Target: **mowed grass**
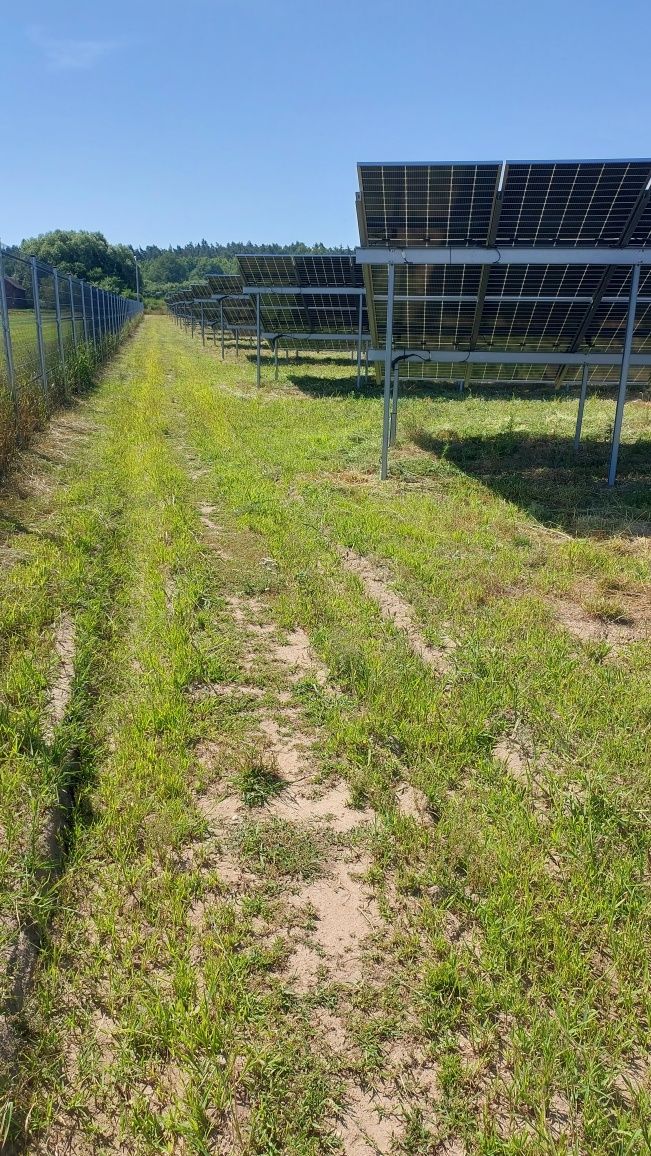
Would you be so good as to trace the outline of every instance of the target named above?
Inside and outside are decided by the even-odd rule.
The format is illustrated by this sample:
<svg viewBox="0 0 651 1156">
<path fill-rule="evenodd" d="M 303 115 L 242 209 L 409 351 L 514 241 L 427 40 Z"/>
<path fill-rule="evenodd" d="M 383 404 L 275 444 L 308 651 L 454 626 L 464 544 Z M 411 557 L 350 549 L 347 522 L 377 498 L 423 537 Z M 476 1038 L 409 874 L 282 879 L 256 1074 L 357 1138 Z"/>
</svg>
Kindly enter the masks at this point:
<svg viewBox="0 0 651 1156">
<path fill-rule="evenodd" d="M 640 395 L 627 407 L 620 486 L 611 494 L 604 486 L 613 398 L 589 399 L 580 454 L 571 454 L 576 399 L 405 391 L 389 483 L 376 482 L 381 405 L 377 391 L 353 392 L 353 369 L 339 359 L 282 363 L 278 384 L 268 363 L 258 392 L 251 359 L 221 361 L 165 318 L 150 318 L 80 412 L 89 429 L 57 468 L 45 498 L 16 498 L 5 525 L 6 547 L 14 552 L 2 609 L 5 708 L 2 823 L 9 832 L 3 872 L 7 906 L 40 903 L 51 931 L 21 1024 L 20 1073 L 6 1071 L 5 1129 L 19 1147 L 46 1153 L 73 1137 L 79 1151 L 220 1152 L 226 1109 L 244 1097 L 251 1127 L 223 1150 L 307 1154 L 339 1150 L 331 1125 L 346 1061 L 315 1045 L 309 1008 L 287 989 L 272 949 L 256 946 L 255 922 L 282 899 L 283 880 L 317 873 L 324 850 L 305 835 L 251 819 L 235 842 L 244 866 L 260 876 L 259 891 L 239 907 L 220 883 L 218 865 L 196 857 L 205 825 L 197 801 L 209 775 L 196 756 L 198 743 L 227 739 L 235 752 L 251 740 L 246 715 L 231 698 L 209 708 L 188 693 L 197 683 L 248 680 L 227 598 L 241 592 L 263 595 L 281 626 L 302 625 L 329 672 L 329 683 L 299 686 L 300 709 L 322 730 L 324 765 L 346 777 L 354 800 L 373 809 L 371 878 L 379 898 L 401 912 L 381 943 L 382 980 L 355 993 L 350 1022 L 361 1075 L 382 1080 L 383 1045 L 407 1029 L 423 1041 L 438 1068 L 438 1092 L 430 1111 L 406 1122 L 400 1152 L 640 1154 L 650 1149 L 649 815 L 651 689 L 649 637 L 576 637 L 562 624 L 569 604 L 596 625 L 645 617 L 649 593 L 649 403 Z M 58 783 L 69 746 L 78 748 L 77 806 L 65 877 L 55 897 L 30 893 L 29 836 Z M 427 668 L 342 564 L 342 546 L 382 563 L 432 645 L 454 641 L 448 679 Z M 64 612 L 75 621 L 77 641 L 72 698 L 53 743 L 42 742 L 42 714 L 51 678 L 53 625 Z M 225 772 L 252 809 L 278 788 L 267 764 L 233 758 Z M 198 507 L 203 500 L 215 506 L 236 560 L 229 567 L 205 547 Z M 395 787 L 409 781 L 426 794 L 432 822 L 425 827 L 396 813 Z M 209 937 L 197 947 L 192 910 L 209 895 L 214 905 Z M 497 756 L 501 743 L 527 753 L 525 771 Z"/>
</svg>

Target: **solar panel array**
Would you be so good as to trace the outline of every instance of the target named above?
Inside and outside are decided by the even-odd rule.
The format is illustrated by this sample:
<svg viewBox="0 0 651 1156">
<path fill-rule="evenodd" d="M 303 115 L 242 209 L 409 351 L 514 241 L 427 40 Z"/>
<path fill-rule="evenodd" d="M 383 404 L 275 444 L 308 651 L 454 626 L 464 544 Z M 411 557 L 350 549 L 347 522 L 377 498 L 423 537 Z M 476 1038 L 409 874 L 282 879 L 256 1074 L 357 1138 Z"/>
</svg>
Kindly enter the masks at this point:
<svg viewBox="0 0 651 1156">
<path fill-rule="evenodd" d="M 651 161 L 359 165 L 358 214 L 363 247 L 510 246 L 645 246 L 651 239 Z M 623 347 L 631 269 L 604 266 L 396 266 L 393 346 L 419 350 L 580 351 L 617 352 Z M 373 344 L 382 348 L 386 339 L 387 268 L 367 265 L 365 273 Z M 648 353 L 651 346 L 651 270 L 642 273 L 632 351 Z M 471 377 L 495 380 L 521 378 L 549 380 L 557 378 L 557 367 L 469 366 Z M 429 363 L 405 365 L 403 371 L 410 376 L 459 377 L 460 367 Z M 648 378 L 649 368 L 632 368 L 631 379 Z M 617 370 L 599 371 L 599 377 L 617 376 Z"/>
<path fill-rule="evenodd" d="M 310 342 L 308 335 L 349 337 L 351 346 L 356 342 L 358 333 L 360 296 L 358 292 L 346 292 L 352 289 L 364 289 L 363 274 L 353 254 L 325 253 L 317 254 L 277 255 L 263 254 L 241 255 L 237 259 L 245 286 L 253 288 L 341 289 L 341 293 L 282 293 L 260 293 L 261 327 L 264 333 L 283 335 L 287 344 L 328 348 L 328 341 Z M 362 332 L 368 335 L 368 319 L 365 304 L 362 299 Z M 330 346 L 334 349 L 346 348 L 347 342 L 333 341 Z"/>
<path fill-rule="evenodd" d="M 250 332 L 255 330 L 256 323 L 255 306 L 251 299 L 242 295 L 243 283 L 241 276 L 237 275 L 215 274 L 207 276 L 205 282 L 193 284 L 188 288 L 178 290 L 167 297 L 167 302 L 173 305 L 181 302 L 187 315 L 193 316 L 196 322 L 202 321 L 209 326 L 220 324 L 223 316 L 224 326 L 231 331 Z"/>
</svg>

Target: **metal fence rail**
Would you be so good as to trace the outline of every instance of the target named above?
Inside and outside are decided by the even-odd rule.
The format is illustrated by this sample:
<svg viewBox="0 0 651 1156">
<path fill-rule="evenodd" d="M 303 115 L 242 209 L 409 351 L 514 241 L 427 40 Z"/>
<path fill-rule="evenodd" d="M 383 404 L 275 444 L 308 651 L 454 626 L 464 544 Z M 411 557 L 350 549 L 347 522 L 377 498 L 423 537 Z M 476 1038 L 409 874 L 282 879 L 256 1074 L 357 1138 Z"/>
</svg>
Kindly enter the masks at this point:
<svg viewBox="0 0 651 1156">
<path fill-rule="evenodd" d="M 13 250 L 0 248 L 0 314 L 2 329 L 0 356 L 0 472 L 15 449 L 25 444 L 32 432 L 41 426 L 55 407 L 92 382 L 94 371 L 117 347 L 125 330 L 143 310 L 140 302 L 96 287 L 32 258 L 17 255 Z"/>
</svg>

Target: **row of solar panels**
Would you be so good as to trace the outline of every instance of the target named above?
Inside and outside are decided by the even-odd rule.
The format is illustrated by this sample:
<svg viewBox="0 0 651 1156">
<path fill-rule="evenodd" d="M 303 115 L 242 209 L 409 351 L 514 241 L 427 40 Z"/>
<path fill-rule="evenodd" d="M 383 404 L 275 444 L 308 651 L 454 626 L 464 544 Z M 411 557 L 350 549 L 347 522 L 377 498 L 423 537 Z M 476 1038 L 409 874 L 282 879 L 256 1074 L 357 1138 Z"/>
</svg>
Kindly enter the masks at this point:
<svg viewBox="0 0 651 1156">
<path fill-rule="evenodd" d="M 464 164 L 360 164 L 357 209 L 361 242 L 364 247 L 421 248 L 445 246 L 604 247 L 604 265 L 397 266 L 394 314 L 394 346 L 415 349 L 614 353 L 622 350 L 632 270 L 607 264 L 607 247 L 645 247 L 651 238 L 651 160 L 617 161 L 468 163 Z M 387 267 L 367 265 L 365 274 L 373 345 L 382 348 L 386 339 Z M 651 347 L 651 270 L 642 270 L 633 343 L 634 352 L 648 352 Z M 556 367 L 477 366 L 470 371 L 473 379 L 554 379 Z M 450 365 L 411 364 L 408 375 L 451 377 Z M 649 368 L 631 368 L 630 379 L 649 379 Z M 600 379 L 617 376 L 617 370 L 599 370 Z M 580 370 L 569 370 L 566 376 L 575 377 Z"/>
<path fill-rule="evenodd" d="M 256 295 L 244 295 L 244 288 L 301 289 L 300 293 L 260 293 L 261 331 L 267 337 L 278 335 L 290 339 L 295 345 L 314 344 L 317 337 L 322 338 L 321 347 L 328 347 L 327 335 L 333 337 L 333 347 L 341 348 L 341 342 L 334 339 L 350 336 L 352 345 L 359 331 L 361 303 L 363 333 L 367 341 L 368 321 L 364 300 L 362 268 L 357 265 L 353 254 L 251 255 L 238 258 L 240 276 L 210 275 L 205 281 L 171 295 L 167 300 L 172 304 L 185 301 L 197 318 L 202 315 L 205 322 L 214 323 L 223 319 L 226 327 L 244 332 L 256 331 Z M 309 292 L 310 288 L 340 290 L 326 295 Z"/>
<path fill-rule="evenodd" d="M 457 164 L 360 164 L 357 209 L 362 246 L 403 249 L 448 246 L 604 247 L 604 265 L 447 266 L 435 265 L 399 265 L 396 269 L 393 330 L 393 349 L 616 353 L 622 350 L 631 278 L 631 269 L 608 265 L 608 247 L 647 247 L 651 238 L 651 160 Z M 255 301 L 237 298 L 246 288 L 341 288 L 341 295 L 260 294 L 261 320 L 264 333 L 302 334 L 357 334 L 359 319 L 359 295 L 345 291 L 366 287 L 362 329 L 376 349 L 386 342 L 387 267 L 358 265 L 353 254 L 284 255 L 251 255 L 238 258 L 240 277 L 209 277 L 209 296 L 228 294 L 222 305 L 226 324 L 255 328 Z M 651 349 L 651 269 L 642 269 L 632 351 L 647 354 Z M 471 369 L 473 379 L 555 378 L 556 367 L 476 366 Z M 457 376 L 448 365 L 410 363 L 401 369 L 408 376 Z M 649 379 L 648 366 L 631 369 L 631 379 Z M 184 292 L 188 301 L 206 290 L 203 285 Z M 618 372 L 614 369 L 598 371 L 601 379 Z"/>
</svg>

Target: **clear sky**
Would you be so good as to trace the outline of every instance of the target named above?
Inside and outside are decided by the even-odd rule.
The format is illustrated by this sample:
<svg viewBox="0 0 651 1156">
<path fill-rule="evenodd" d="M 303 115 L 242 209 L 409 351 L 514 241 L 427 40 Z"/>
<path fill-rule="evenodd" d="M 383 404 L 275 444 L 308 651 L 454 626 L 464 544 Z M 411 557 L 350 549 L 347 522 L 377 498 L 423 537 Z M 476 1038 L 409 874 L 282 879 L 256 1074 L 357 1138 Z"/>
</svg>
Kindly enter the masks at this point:
<svg viewBox="0 0 651 1156">
<path fill-rule="evenodd" d="M 57 227 L 99 229 L 113 242 L 169 245 L 193 240 L 357 243 L 355 211 L 356 161 L 510 159 L 650 156 L 651 144 L 648 53 L 651 40 L 651 2 L 642 0 L 331 0 L 32 0 L 27 3 L 2 3 L 2 61 L 0 235 L 7 243 Z"/>
</svg>

